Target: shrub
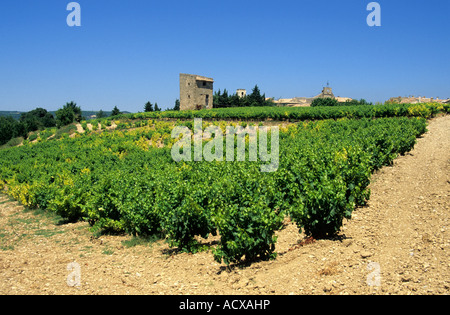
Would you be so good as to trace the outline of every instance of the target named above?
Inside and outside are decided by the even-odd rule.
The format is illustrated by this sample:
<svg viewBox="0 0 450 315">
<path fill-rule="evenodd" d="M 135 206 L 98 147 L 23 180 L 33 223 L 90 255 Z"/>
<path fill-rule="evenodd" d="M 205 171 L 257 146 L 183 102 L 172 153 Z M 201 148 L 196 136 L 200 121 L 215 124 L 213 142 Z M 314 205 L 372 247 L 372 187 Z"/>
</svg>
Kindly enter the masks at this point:
<svg viewBox="0 0 450 315">
<path fill-rule="evenodd" d="M 317 98 L 313 100 L 311 104 L 311 107 L 324 106 L 338 106 L 339 104 L 339 103 L 336 99 L 332 98 Z"/>
<path fill-rule="evenodd" d="M 214 220 L 217 225 L 221 238 L 219 246 L 214 252 L 215 260 L 219 262 L 223 261 L 227 264 L 240 262 L 244 259 L 249 262 L 259 259 L 271 259 L 276 257 L 275 248 L 276 239 L 275 232 L 281 228 L 284 217 L 279 208 L 280 196 L 274 178 L 270 175 L 260 175 L 256 169 L 257 165 L 246 164 L 240 166 L 234 176 L 234 181 L 227 177 L 222 181 L 221 186 L 226 188 L 222 190 L 223 196 L 215 196 L 214 200 L 219 203 L 219 209 Z"/>
<path fill-rule="evenodd" d="M 36 133 L 31 134 L 28 138 L 28 139 L 30 142 L 36 140 L 38 138 L 38 134 Z"/>
</svg>

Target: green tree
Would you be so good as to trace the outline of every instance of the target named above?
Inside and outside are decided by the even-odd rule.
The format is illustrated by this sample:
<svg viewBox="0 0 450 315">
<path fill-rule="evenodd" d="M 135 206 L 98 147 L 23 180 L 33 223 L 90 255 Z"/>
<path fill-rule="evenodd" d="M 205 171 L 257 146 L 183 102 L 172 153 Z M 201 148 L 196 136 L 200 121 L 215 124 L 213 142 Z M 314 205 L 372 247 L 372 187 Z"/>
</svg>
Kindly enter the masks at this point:
<svg viewBox="0 0 450 315">
<path fill-rule="evenodd" d="M 360 99 L 359 104 L 360 105 L 373 105 L 373 104 L 372 102 L 368 102 L 364 99 Z"/>
<path fill-rule="evenodd" d="M 219 108 L 220 106 L 220 102 L 221 90 L 219 89 L 218 91 L 214 92 L 213 97 L 213 108 Z"/>
<path fill-rule="evenodd" d="M 155 106 L 154 111 L 158 112 L 161 111 L 161 108 L 159 108 L 157 103 L 155 101 Z"/>
<path fill-rule="evenodd" d="M 255 86 L 252 91 L 252 92 L 248 97 L 248 105 L 253 107 L 258 106 L 264 106 L 266 105 L 265 98 L 265 94 L 263 95 L 262 96 L 259 88 L 256 84 Z"/>
<path fill-rule="evenodd" d="M 22 137 L 26 139 L 28 135 L 28 131 L 27 131 L 25 123 L 20 121 L 15 120 L 13 117 L 9 116 L 7 117 L 0 117 L 0 145 L 2 145 L 6 143 L 11 139 L 17 137 Z"/>
<path fill-rule="evenodd" d="M 220 97 L 220 104 L 225 107 L 227 107 L 232 104 L 230 104 L 227 88 L 226 90 L 225 88 L 221 96 Z"/>
<path fill-rule="evenodd" d="M 74 120 L 74 112 L 69 109 L 65 107 L 64 107 L 56 111 L 57 125 L 58 129 L 59 128 L 63 126 L 67 125 L 73 122 Z"/>
<path fill-rule="evenodd" d="M 174 108 L 172 109 L 175 111 L 179 111 L 180 109 L 180 100 L 178 99 L 176 99 Z"/>
<path fill-rule="evenodd" d="M 56 122 L 52 114 L 45 109 L 41 108 L 37 108 L 33 110 L 26 113 L 22 113 L 19 120 L 21 122 L 25 125 L 28 132 L 56 126 Z"/>
<path fill-rule="evenodd" d="M 317 98 L 313 100 L 311 104 L 311 107 L 326 106 L 338 106 L 339 104 L 339 103 L 336 99 L 332 98 Z"/>
<path fill-rule="evenodd" d="M 112 111 L 111 116 L 116 116 L 121 114 L 121 113 L 117 106 L 116 105 Z"/>
<path fill-rule="evenodd" d="M 11 117 L 0 117 L 0 145 L 2 145 L 8 142 L 13 136 L 13 132 L 15 125 L 16 121 Z"/>
<path fill-rule="evenodd" d="M 25 139 L 29 138 L 28 137 L 28 132 L 27 128 L 25 124 L 19 121 L 20 122 L 16 122 L 13 127 L 14 127 L 13 134 L 12 132 L 12 137 L 22 137 Z"/>
<path fill-rule="evenodd" d="M 229 107 L 233 107 L 237 106 L 237 105 L 233 103 L 233 101 L 229 95 L 227 89 L 224 89 L 222 93 L 220 89 L 213 95 L 213 107 L 216 108 Z"/>
<path fill-rule="evenodd" d="M 46 114 L 41 120 L 45 128 L 55 127 L 56 125 L 56 121 L 52 113 L 47 112 Z"/>
<path fill-rule="evenodd" d="M 148 101 L 145 105 L 144 107 L 144 111 L 147 112 L 152 112 L 154 111 L 152 103 Z M 156 110 L 156 105 L 155 108 Z"/>
<path fill-rule="evenodd" d="M 78 106 L 73 101 L 68 103 L 56 112 L 56 124 L 58 128 L 65 126 L 75 121 L 78 122 L 82 121 L 81 108 Z"/>
<path fill-rule="evenodd" d="M 82 113 L 81 109 L 77 104 L 72 101 L 73 102 L 67 103 L 66 102 L 66 106 L 72 110 L 74 114 L 74 121 L 79 122 L 82 120 Z"/>
<path fill-rule="evenodd" d="M 100 110 L 100 111 L 96 113 L 96 118 L 103 118 L 107 117 L 107 114 L 102 110 Z"/>
<path fill-rule="evenodd" d="M 350 100 L 346 100 L 345 102 L 342 102 L 338 105 L 348 106 L 365 105 L 373 105 L 373 103 L 372 102 L 368 102 L 364 99 L 360 99 L 359 101 L 354 99 Z"/>
<path fill-rule="evenodd" d="M 275 106 L 272 100 L 266 100 L 265 94 L 260 95 L 262 94 L 259 88 L 256 84 L 251 94 L 247 95 L 248 96 L 241 97 L 235 93 L 230 96 L 225 88 L 222 93 L 220 89 L 214 93 L 213 98 L 213 108 L 232 107 L 236 107 L 259 106 Z"/>
</svg>

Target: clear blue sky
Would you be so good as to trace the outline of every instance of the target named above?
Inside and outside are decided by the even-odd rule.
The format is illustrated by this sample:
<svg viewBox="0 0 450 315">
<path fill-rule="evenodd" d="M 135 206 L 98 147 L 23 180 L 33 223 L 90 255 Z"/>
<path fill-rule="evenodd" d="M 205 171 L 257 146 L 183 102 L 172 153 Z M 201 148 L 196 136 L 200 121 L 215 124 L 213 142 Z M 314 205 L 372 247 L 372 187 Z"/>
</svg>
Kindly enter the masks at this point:
<svg viewBox="0 0 450 315">
<path fill-rule="evenodd" d="M 383 102 L 393 96 L 421 95 L 444 98 L 450 97 L 450 0 L 389 0 L 377 1 L 381 6 L 381 27 L 369 27 L 366 23 L 368 0 L 297 0 L 293 1 L 231 0 L 152 1 L 148 0 L 78 0 L 81 7 L 81 27 L 70 27 L 66 24 L 68 0 L 2 0 L 0 11 L 0 110 L 13 110 L 26 111 L 39 107 L 54 111 L 73 99 L 84 110 L 111 110 L 116 104 L 120 109 L 133 112 L 142 111 L 146 101 L 156 102 L 163 108 L 172 107 L 179 96 L 179 73 L 191 73 L 215 78 L 215 90 L 226 88 L 233 93 L 238 87 L 250 90 L 256 83 L 269 97 L 315 96 L 329 80 L 335 95 L 366 99 L 375 102 Z"/>
</svg>

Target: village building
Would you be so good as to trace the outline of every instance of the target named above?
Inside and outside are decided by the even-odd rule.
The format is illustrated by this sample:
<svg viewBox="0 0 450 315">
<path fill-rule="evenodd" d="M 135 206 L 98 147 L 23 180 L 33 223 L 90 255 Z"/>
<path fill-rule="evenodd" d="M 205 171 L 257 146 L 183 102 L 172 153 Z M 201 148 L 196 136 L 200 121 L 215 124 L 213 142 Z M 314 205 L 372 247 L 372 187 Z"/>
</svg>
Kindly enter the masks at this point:
<svg viewBox="0 0 450 315">
<path fill-rule="evenodd" d="M 314 99 L 321 98 L 332 98 L 337 100 L 340 102 L 352 101 L 352 98 L 344 97 L 335 97 L 334 95 L 331 87 L 327 86 L 328 87 L 323 87 L 323 89 L 321 93 L 313 97 L 296 97 L 288 99 L 283 99 L 273 100 L 273 102 L 279 106 L 298 107 L 305 107 L 310 106 Z"/>
<path fill-rule="evenodd" d="M 434 103 L 432 102 L 439 103 L 449 103 L 450 99 L 442 99 L 430 97 L 420 96 L 412 96 L 404 97 L 398 96 L 400 97 L 393 97 L 388 100 L 387 103 L 411 104 L 424 103 Z"/>
<path fill-rule="evenodd" d="M 188 110 L 213 109 L 213 87 L 214 79 L 202 76 L 189 74 L 180 74 L 180 110 Z"/>
</svg>

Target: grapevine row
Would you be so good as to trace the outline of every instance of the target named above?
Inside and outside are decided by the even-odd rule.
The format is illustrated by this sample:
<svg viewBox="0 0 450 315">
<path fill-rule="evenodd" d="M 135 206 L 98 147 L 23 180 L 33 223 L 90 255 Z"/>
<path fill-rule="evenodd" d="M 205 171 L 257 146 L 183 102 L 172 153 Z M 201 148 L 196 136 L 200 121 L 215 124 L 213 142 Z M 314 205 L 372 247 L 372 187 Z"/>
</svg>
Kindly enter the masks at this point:
<svg viewBox="0 0 450 315">
<path fill-rule="evenodd" d="M 349 120 L 327 120 L 294 124 L 280 130 L 280 163 L 278 171 L 273 173 L 261 173 L 260 162 L 174 162 L 170 153 L 171 143 L 161 148 L 152 147 L 147 141 L 152 137 L 142 130 L 105 132 L 31 144 L 0 151 L 0 189 L 7 187 L 7 193 L 28 207 L 48 209 L 71 221 L 86 220 L 95 228 L 102 231 L 123 232 L 135 235 L 163 235 L 172 245 L 187 251 L 195 251 L 199 245 L 195 237 L 220 234 L 220 243 L 213 251 L 215 259 L 229 264 L 243 260 L 275 257 L 276 231 L 281 229 L 284 218 L 289 215 L 305 233 L 317 237 L 327 237 L 338 233 L 345 218 L 350 219 L 354 208 L 367 202 L 370 195 L 368 188 L 372 171 L 392 162 L 398 154 L 403 154 L 413 147 L 417 137 L 426 131 L 426 120 L 422 118 L 393 118 Z M 171 133 L 167 125 L 161 134 Z"/>
</svg>

